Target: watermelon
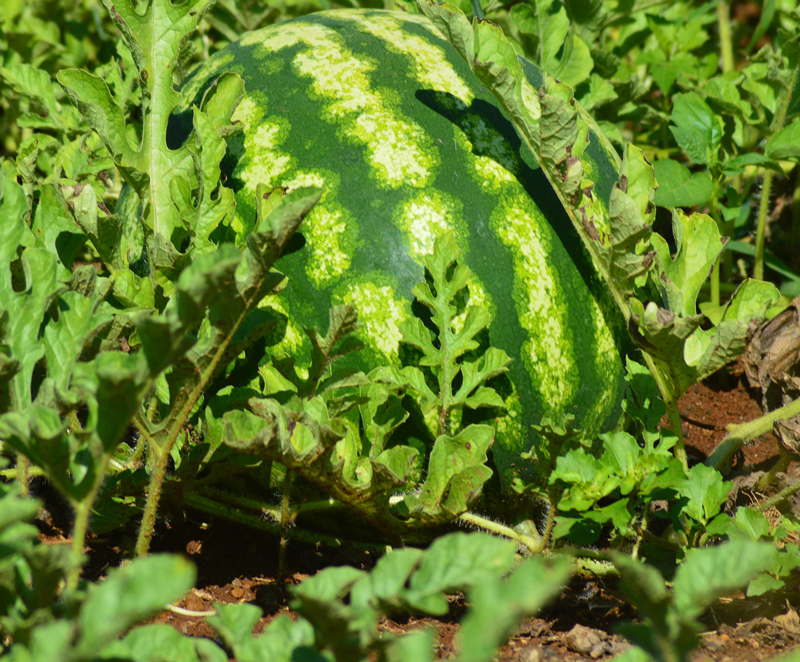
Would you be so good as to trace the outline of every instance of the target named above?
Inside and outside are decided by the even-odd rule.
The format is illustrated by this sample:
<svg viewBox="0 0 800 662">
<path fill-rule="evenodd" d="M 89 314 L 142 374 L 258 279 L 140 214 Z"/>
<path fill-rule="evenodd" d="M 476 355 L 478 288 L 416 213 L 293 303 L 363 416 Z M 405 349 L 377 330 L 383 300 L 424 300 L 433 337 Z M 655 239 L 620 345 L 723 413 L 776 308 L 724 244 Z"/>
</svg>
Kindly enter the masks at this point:
<svg viewBox="0 0 800 662">
<path fill-rule="evenodd" d="M 223 72 L 236 72 L 245 80 L 246 94 L 232 117 L 242 131 L 231 139 L 224 164 L 238 203 L 233 229 L 241 241 L 255 225 L 255 187 L 321 186 L 325 194 L 301 228 L 304 247 L 283 257 L 277 266 L 288 278 L 286 289 L 264 303 L 287 321 L 269 350 L 270 356 L 293 355 L 301 366 L 310 363 L 310 344 L 303 327 L 325 329 L 332 304 L 352 304 L 358 312 L 364 349 L 349 360 L 363 370 L 401 361 L 400 323 L 412 315 L 412 287 L 424 278 L 423 257 L 431 252 L 435 238 L 448 230 L 455 231 L 464 263 L 471 269 L 470 302 L 484 305 L 490 312 L 489 342 L 511 356 L 505 413 L 486 412 L 497 429 L 492 458 L 504 486 L 526 465 L 518 455 L 532 446 L 532 426 L 546 416 L 575 415 L 576 424 L 589 439 L 619 422 L 624 381 L 625 329 L 565 211 L 532 153 L 526 151 L 501 109 L 455 51 L 423 16 L 379 10 L 333 10 L 295 19 L 244 35 L 206 61 L 183 86 L 184 100 L 198 103 L 207 87 Z"/>
</svg>

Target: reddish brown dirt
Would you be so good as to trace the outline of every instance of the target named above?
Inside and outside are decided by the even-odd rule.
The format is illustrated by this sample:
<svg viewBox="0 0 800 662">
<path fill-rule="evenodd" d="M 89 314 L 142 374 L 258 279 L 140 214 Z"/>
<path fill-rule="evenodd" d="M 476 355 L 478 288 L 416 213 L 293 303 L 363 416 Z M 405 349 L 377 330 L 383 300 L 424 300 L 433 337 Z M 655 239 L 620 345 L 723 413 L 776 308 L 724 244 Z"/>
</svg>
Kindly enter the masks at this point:
<svg viewBox="0 0 800 662">
<path fill-rule="evenodd" d="M 276 580 L 279 542 L 273 537 L 223 521 L 211 521 L 187 512 L 185 521 L 167 528 L 154 540 L 153 551 L 182 552 L 198 565 L 197 586 L 178 606 L 197 613 L 211 610 L 213 603 L 251 602 L 259 606 L 265 614 L 257 626 L 257 632 L 280 613 L 291 614 L 284 589 L 326 566 L 349 564 L 369 570 L 376 558 L 368 552 L 349 548 L 332 551 L 290 541 L 287 557 L 287 579 L 281 583 Z M 617 623 L 635 618 L 633 610 L 617 596 L 613 580 L 574 578 L 567 590 L 537 618 L 526 619 L 499 653 L 498 660 L 527 662 L 593 660 L 609 660 L 627 647 L 624 639 L 612 634 Z M 800 645 L 800 621 L 796 615 L 800 602 L 796 589 L 770 600 L 746 599 L 741 594 L 719 602 L 709 616 L 701 646 L 693 656 L 692 661 L 742 662 L 766 659 Z M 688 449 L 694 461 L 702 461 L 724 437 L 726 425 L 753 419 L 761 414 L 757 394 L 748 391 L 742 369 L 735 365 L 694 388 L 681 400 L 680 407 Z M 441 619 L 409 617 L 385 620 L 380 626 L 387 632 L 398 633 L 424 627 L 435 627 L 439 632 L 438 657 L 447 659 L 456 653 L 457 624 L 466 609 L 463 596 L 452 596 L 450 615 Z M 130 532 L 89 541 L 90 566 L 86 572 L 92 579 L 101 576 L 131 550 Z M 777 458 L 776 441 L 771 433 L 744 448 L 735 471 L 739 475 L 769 468 Z M 152 621 L 169 623 L 181 632 L 194 636 L 213 637 L 214 633 L 201 615 L 189 616 L 165 611 Z M 70 526 L 66 521 L 60 527 L 46 510 L 39 520 L 43 540 L 53 545 L 68 542 L 63 533 Z"/>
<path fill-rule="evenodd" d="M 758 394 L 748 388 L 746 375 L 739 361 L 731 366 L 721 370 L 704 382 L 693 386 L 681 399 L 679 409 L 683 425 L 684 438 L 692 458 L 696 461 L 703 461 L 726 436 L 726 426 L 746 422 L 762 415 Z M 777 458 L 777 440 L 771 432 L 743 448 L 743 457 L 738 458 L 739 463 L 747 466 L 749 470 L 767 470 Z M 663 425 L 669 424 L 665 418 Z"/>
</svg>

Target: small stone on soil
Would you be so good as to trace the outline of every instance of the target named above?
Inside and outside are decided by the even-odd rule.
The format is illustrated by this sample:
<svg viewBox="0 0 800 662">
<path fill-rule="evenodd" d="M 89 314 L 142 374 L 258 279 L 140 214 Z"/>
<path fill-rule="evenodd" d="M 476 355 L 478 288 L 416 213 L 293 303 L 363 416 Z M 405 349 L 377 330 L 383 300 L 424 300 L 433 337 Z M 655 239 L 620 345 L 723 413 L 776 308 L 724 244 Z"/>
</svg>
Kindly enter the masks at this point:
<svg viewBox="0 0 800 662">
<path fill-rule="evenodd" d="M 531 644 L 519 650 L 517 659 L 521 662 L 563 662 L 563 658 L 553 651 L 546 649 L 534 644 Z"/>
<path fill-rule="evenodd" d="M 191 591 L 186 597 L 184 603 L 185 608 L 192 611 L 202 611 L 206 608 L 201 598 Z"/>
<path fill-rule="evenodd" d="M 608 646 L 605 641 L 609 636 L 604 632 L 577 624 L 566 634 L 566 641 L 569 649 L 580 654 L 589 656 L 593 659 L 600 657 L 606 653 Z"/>
</svg>

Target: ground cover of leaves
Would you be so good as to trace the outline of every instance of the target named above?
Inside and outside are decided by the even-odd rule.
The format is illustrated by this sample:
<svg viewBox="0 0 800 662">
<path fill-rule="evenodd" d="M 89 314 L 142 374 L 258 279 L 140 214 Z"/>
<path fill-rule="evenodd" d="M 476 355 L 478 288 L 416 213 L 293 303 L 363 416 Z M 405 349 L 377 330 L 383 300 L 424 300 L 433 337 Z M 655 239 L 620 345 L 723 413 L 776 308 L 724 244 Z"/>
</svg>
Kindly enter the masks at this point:
<svg viewBox="0 0 800 662">
<path fill-rule="evenodd" d="M 176 520 L 159 530 L 151 551 L 184 552 L 198 567 L 197 586 L 178 606 L 197 613 L 210 610 L 213 603 L 253 602 L 266 613 L 257 626 L 257 632 L 280 613 L 290 613 L 284 593 L 277 581 L 278 539 L 226 522 L 209 520 L 187 511 L 183 521 Z M 634 611 L 619 596 L 613 579 L 574 577 L 567 590 L 538 616 L 522 622 L 509 642 L 498 653 L 498 660 L 528 662 L 594 660 L 609 660 L 628 647 L 623 638 L 612 634 L 616 623 L 636 617 Z M 718 603 L 706 619 L 707 630 L 692 661 L 741 662 L 766 659 L 800 645 L 800 595 L 796 585 L 760 598 L 747 598 L 741 593 Z M 753 419 L 760 414 L 757 393 L 748 390 L 741 361 L 691 389 L 681 400 L 680 409 L 691 462 L 701 462 L 725 435 L 725 425 Z M 346 547 L 335 550 L 290 542 L 286 584 L 297 583 L 326 566 L 349 564 L 368 570 L 377 558 L 368 551 Z M 738 485 L 733 497 L 741 503 L 755 503 L 768 496 L 749 490 L 756 472 L 767 471 L 778 455 L 776 441 L 771 432 L 743 449 L 730 478 Z M 442 619 L 410 617 L 382 622 L 386 632 L 398 633 L 424 627 L 435 627 L 439 633 L 439 658 L 446 659 L 454 653 L 453 639 L 466 608 L 463 596 L 452 596 L 450 613 Z M 96 580 L 121 561 L 123 551 L 133 547 L 134 531 L 121 530 L 104 537 L 89 536 L 87 578 Z M 47 506 L 38 519 L 42 540 L 50 544 L 66 544 L 70 524 L 67 508 L 60 505 L 45 484 L 37 484 Z M 203 617 L 164 611 L 149 622 L 167 622 L 185 635 L 215 637 Z M 787 473 L 794 477 L 800 470 L 800 465 L 792 464 Z"/>
</svg>

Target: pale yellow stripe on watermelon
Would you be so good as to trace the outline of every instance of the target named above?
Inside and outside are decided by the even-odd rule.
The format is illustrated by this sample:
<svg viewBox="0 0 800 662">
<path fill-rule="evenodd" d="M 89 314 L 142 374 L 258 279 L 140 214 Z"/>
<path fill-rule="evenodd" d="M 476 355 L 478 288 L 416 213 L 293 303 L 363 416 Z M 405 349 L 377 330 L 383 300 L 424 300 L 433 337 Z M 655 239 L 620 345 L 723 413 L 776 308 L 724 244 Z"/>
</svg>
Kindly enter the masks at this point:
<svg viewBox="0 0 800 662">
<path fill-rule="evenodd" d="M 240 46 L 260 46 L 256 54 L 260 53 L 265 54 L 293 46 L 299 42 L 308 31 L 318 29 L 317 26 L 310 26 L 306 24 L 297 25 L 287 21 L 279 26 L 272 26 L 244 34 L 239 41 Z"/>
<path fill-rule="evenodd" d="M 529 431 L 523 428 L 522 419 L 522 409 L 518 393 L 514 387 L 511 392 L 505 399 L 505 408 L 495 420 L 496 442 L 500 448 L 507 448 L 516 446 L 521 440 L 526 439 Z M 527 451 L 527 448 L 519 448 L 520 452 Z"/>
<path fill-rule="evenodd" d="M 506 187 L 513 184 L 517 181 L 515 176 L 493 158 L 487 157 L 475 157 L 471 163 L 475 178 L 482 187 L 498 193 Z"/>
<path fill-rule="evenodd" d="M 345 134 L 362 145 L 367 150 L 367 158 L 378 181 L 390 188 L 405 186 L 424 187 L 432 181 L 434 169 L 439 165 L 439 157 L 425 131 L 411 120 L 403 119 L 398 110 L 386 97 L 372 88 L 370 75 L 379 64 L 362 56 L 356 57 L 342 45 L 334 31 L 315 27 L 303 36 L 310 48 L 294 57 L 293 65 L 300 74 L 312 78 L 314 94 L 327 101 L 321 114 L 323 119 L 341 127 Z M 357 113 L 356 122 L 341 122 L 343 114 Z"/>
<path fill-rule="evenodd" d="M 402 118 L 397 108 L 383 95 L 373 89 L 369 75 L 380 65 L 375 60 L 362 56 L 356 56 L 349 50 L 335 30 L 319 25 L 294 26 L 289 23 L 274 29 L 268 29 L 245 36 L 240 42 L 244 45 L 260 44 L 262 52 L 273 52 L 302 43 L 309 47 L 295 56 L 292 65 L 298 73 L 312 79 L 312 88 L 315 95 L 326 102 L 321 110 L 321 117 L 334 125 L 365 148 L 376 179 L 390 188 L 405 186 L 424 187 L 432 181 L 434 169 L 439 165 L 439 156 L 426 132 L 413 121 Z M 342 122 L 342 115 L 356 113 L 356 121 Z"/>
<path fill-rule="evenodd" d="M 367 147 L 369 154 L 368 159 L 379 182 L 390 188 L 398 188 L 406 185 L 420 188 L 432 183 L 433 172 L 439 164 L 438 152 L 434 150 L 429 138 L 422 128 L 415 124 L 398 120 L 396 110 L 365 110 L 357 119 L 355 128 L 346 132 Z"/>
<path fill-rule="evenodd" d="M 248 189 L 254 192 L 258 184 L 273 186 L 279 185 L 280 178 L 290 166 L 291 156 L 287 153 L 279 151 L 276 147 L 284 142 L 287 136 L 287 128 L 282 126 L 277 122 L 266 121 L 252 132 L 245 135 L 245 153 L 253 156 L 243 167 L 237 168 L 234 175 L 240 178 Z"/>
<path fill-rule="evenodd" d="M 250 133 L 260 125 L 266 111 L 266 100 L 263 95 L 258 95 L 254 93 L 243 98 L 236 108 L 231 116 L 231 122 L 237 124 L 246 133 Z"/>
<path fill-rule="evenodd" d="M 574 392 L 577 368 L 573 358 L 563 351 L 567 337 L 563 305 L 563 293 L 557 289 L 557 284 L 549 265 L 550 241 L 539 231 L 536 211 L 520 186 L 520 191 L 501 202 L 492 215 L 492 223 L 501 240 L 511 249 L 514 263 L 514 297 L 520 324 L 529 337 L 523 345 L 521 357 L 532 378 L 532 387 L 540 393 L 549 415 L 558 415 L 563 413 Z M 559 306 L 553 302 L 562 302 Z"/>
<path fill-rule="evenodd" d="M 397 208 L 393 216 L 393 221 L 405 234 L 410 253 L 419 264 L 424 264 L 424 257 L 432 253 L 435 240 L 447 231 L 456 229 L 452 219 L 461 218 L 461 205 L 457 200 L 439 191 L 431 190 L 414 194 Z"/>
<path fill-rule="evenodd" d="M 305 220 L 301 230 L 307 242 L 305 249 L 308 257 L 305 267 L 306 276 L 318 287 L 329 285 L 345 273 L 350 266 L 358 237 L 358 224 L 354 222 L 352 215 L 348 212 L 336 201 L 335 192 L 339 190 L 340 180 L 337 174 L 329 171 L 323 172 L 298 172 L 291 180 L 285 181 L 281 184 L 291 190 L 304 186 L 314 186 L 323 188 L 323 196 Z"/>
<path fill-rule="evenodd" d="M 292 157 L 280 148 L 288 136 L 289 124 L 284 118 L 276 117 L 266 118 L 267 102 L 263 94 L 255 92 L 242 100 L 232 115 L 232 121 L 238 123 L 243 130 L 243 152 L 246 156 L 238 161 L 233 176 L 243 181 L 245 190 L 251 197 L 255 196 L 256 188 L 259 184 L 274 187 L 282 185 L 281 177 L 290 169 Z M 237 234 L 246 234 L 252 228 L 246 227 L 245 221 L 237 211 L 232 225 Z"/>
<path fill-rule="evenodd" d="M 407 317 L 404 300 L 396 296 L 391 286 L 381 286 L 371 282 L 361 282 L 350 285 L 341 298 L 343 303 L 353 305 L 356 310 L 360 327 L 357 333 L 366 344 L 392 362 L 396 361 L 401 337 L 399 326 Z"/>
<path fill-rule="evenodd" d="M 465 109 L 475 97 L 467 85 L 454 69 L 448 58 L 445 49 L 409 32 L 403 32 L 404 23 L 409 21 L 404 17 L 374 14 L 367 16 L 352 12 L 343 15 L 359 25 L 359 29 L 363 30 L 383 40 L 391 51 L 407 56 L 414 79 L 426 87 L 436 91 L 445 92 L 457 98 Z M 401 32 L 403 37 L 398 37 Z"/>
<path fill-rule="evenodd" d="M 264 298 L 259 304 L 259 308 L 272 310 L 275 314 L 286 318 L 286 327 L 285 334 L 282 340 L 269 348 L 270 355 L 278 357 L 292 356 L 299 357 L 305 355 L 303 348 L 309 341 L 302 328 L 293 321 L 293 316 L 286 306 L 286 302 L 280 294 L 272 294 Z"/>
<path fill-rule="evenodd" d="M 318 287 L 328 285 L 346 272 L 351 263 L 351 256 L 341 249 L 340 239 L 352 228 L 356 227 L 351 215 L 342 208 L 331 209 L 331 204 L 323 203 L 317 205 L 305 220 L 302 230 L 308 242 L 307 249 L 311 252 L 305 268 L 307 277 Z"/>
<path fill-rule="evenodd" d="M 306 264 L 306 274 L 318 286 L 329 284 L 344 273 L 350 267 L 351 257 L 344 249 L 344 244 L 354 245 L 357 237 L 357 225 L 347 220 L 351 218 L 335 200 L 339 182 L 334 173 L 296 172 L 291 167 L 292 157 L 278 148 L 288 137 L 288 127 L 285 120 L 278 119 L 273 123 L 263 121 L 266 105 L 266 100 L 245 98 L 233 118 L 243 126 L 245 133 L 245 153 L 254 156 L 240 161 L 234 174 L 245 183 L 245 189 L 253 196 L 259 182 L 269 186 L 282 186 L 292 190 L 302 186 L 317 186 L 325 189 L 324 197 L 305 221 L 303 231 L 308 243 L 307 247 L 309 258 Z M 234 222 L 234 229 L 241 234 L 245 232 L 243 220 L 237 217 Z"/>
</svg>

